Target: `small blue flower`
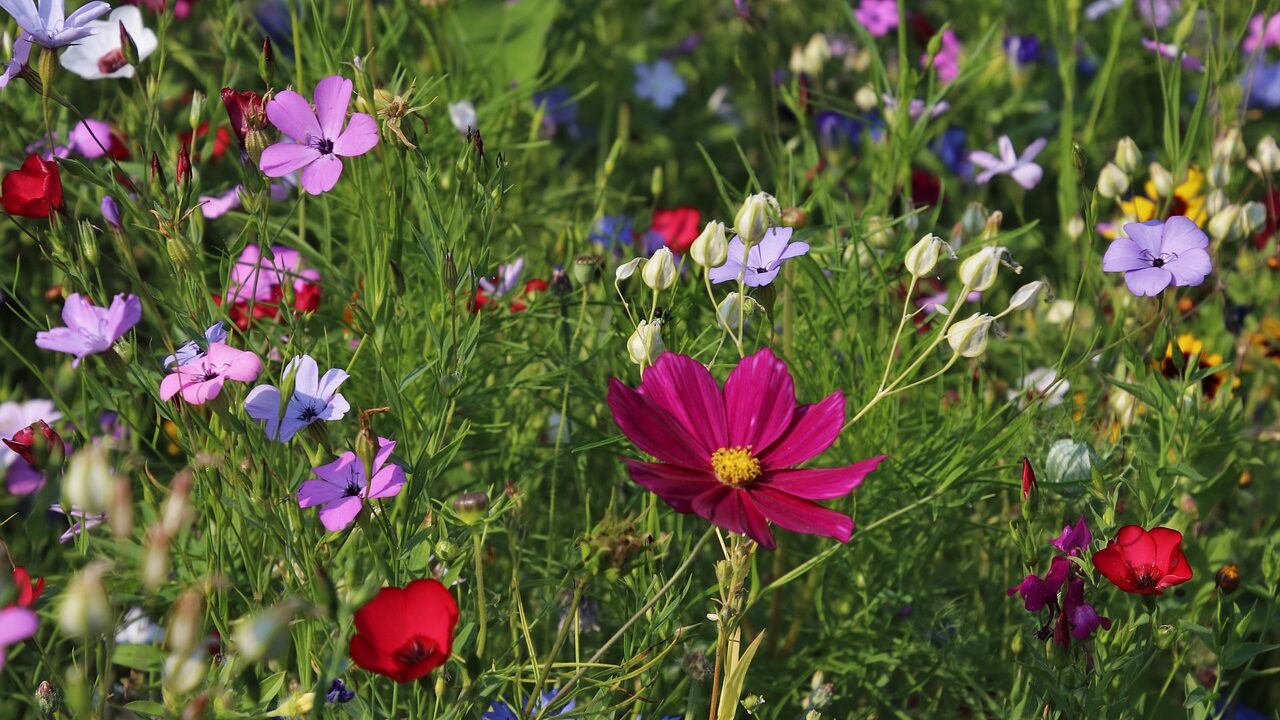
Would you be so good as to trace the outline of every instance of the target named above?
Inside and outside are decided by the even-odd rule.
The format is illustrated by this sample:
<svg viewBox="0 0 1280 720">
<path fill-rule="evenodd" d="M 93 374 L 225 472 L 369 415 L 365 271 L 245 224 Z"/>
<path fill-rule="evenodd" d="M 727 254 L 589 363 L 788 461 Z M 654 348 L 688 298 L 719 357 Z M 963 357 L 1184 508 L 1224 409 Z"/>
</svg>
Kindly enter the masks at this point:
<svg viewBox="0 0 1280 720">
<path fill-rule="evenodd" d="M 816 115 L 816 129 L 820 145 L 825 149 L 832 150 L 847 145 L 855 150 L 859 148 L 864 125 L 860 120 L 836 111 L 822 111 Z"/>
<path fill-rule="evenodd" d="M 573 99 L 572 92 L 565 86 L 557 86 L 533 95 L 533 104 L 543 110 L 543 131 L 546 136 L 554 136 L 562 127 L 570 139 L 576 139 L 580 134 L 578 123 L 578 105 Z"/>
<path fill-rule="evenodd" d="M 933 151 L 943 163 L 957 176 L 966 179 L 970 178 L 973 174 L 972 165 L 969 161 L 966 147 L 967 141 L 967 134 L 965 130 L 952 126 L 936 139 L 932 147 Z"/>
<path fill-rule="evenodd" d="M 1247 99 L 1249 109 L 1274 109 L 1280 106 L 1280 62 L 1273 63 L 1258 63 L 1253 65 L 1242 75 L 1240 82 L 1248 94 Z"/>
<path fill-rule="evenodd" d="M 481 720 L 519 720 L 519 717 L 513 708 L 501 701 L 492 701 L 490 709 L 482 715 Z M 530 710 L 533 715 L 537 715 L 555 696 L 557 691 L 553 689 L 542 693 Z M 574 701 L 568 701 L 559 711 L 546 716 L 570 720 L 574 719 L 566 717 L 566 713 L 571 712 L 576 704 Z M 528 697 L 524 701 L 528 703 Z"/>
<path fill-rule="evenodd" d="M 635 240 L 632 219 L 629 215 L 613 215 L 602 217 L 596 221 L 594 229 L 589 236 L 589 240 L 600 245 L 607 250 L 611 249 L 620 254 L 624 248 L 633 244 Z"/>
<path fill-rule="evenodd" d="M 1007 56 L 1016 67 L 1023 67 L 1037 63 L 1041 60 L 1041 43 L 1035 35 L 1012 35 L 1005 38 L 1003 45 Z"/>
<path fill-rule="evenodd" d="M 638 98 L 648 100 L 661 110 L 669 110 L 686 91 L 687 85 L 683 77 L 678 73 L 670 60 L 663 58 L 649 64 L 639 63 L 633 67 L 636 78 L 633 90 Z"/>
<path fill-rule="evenodd" d="M 331 704 L 340 704 L 350 702 L 355 696 L 355 692 L 347 688 L 341 679 L 334 679 L 326 695 L 326 703 Z"/>
</svg>

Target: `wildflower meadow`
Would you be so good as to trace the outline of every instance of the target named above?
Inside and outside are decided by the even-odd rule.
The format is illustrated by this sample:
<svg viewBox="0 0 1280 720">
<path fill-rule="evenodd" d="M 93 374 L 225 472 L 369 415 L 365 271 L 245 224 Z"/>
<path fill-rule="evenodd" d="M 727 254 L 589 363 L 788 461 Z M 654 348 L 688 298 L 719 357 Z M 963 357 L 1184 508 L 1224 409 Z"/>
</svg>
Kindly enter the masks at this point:
<svg viewBox="0 0 1280 720">
<path fill-rule="evenodd" d="M 1280 719 L 1280 0 L 0 0 L 0 719 L 340 718 L 415 720 L 814 720 L 928 718 Z"/>
</svg>

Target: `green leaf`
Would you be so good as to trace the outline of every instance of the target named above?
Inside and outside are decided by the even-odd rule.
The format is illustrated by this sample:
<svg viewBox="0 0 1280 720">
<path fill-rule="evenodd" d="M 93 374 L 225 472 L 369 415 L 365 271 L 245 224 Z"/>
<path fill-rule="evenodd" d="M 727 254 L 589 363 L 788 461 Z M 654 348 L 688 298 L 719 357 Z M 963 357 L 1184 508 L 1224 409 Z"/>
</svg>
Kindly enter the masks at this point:
<svg viewBox="0 0 1280 720">
<path fill-rule="evenodd" d="M 167 710 L 163 704 L 154 701 L 142 700 L 137 700 L 124 705 L 125 709 L 135 713 L 161 717 L 167 716 Z M 122 648 L 129 646 L 121 646 Z"/>
<path fill-rule="evenodd" d="M 1124 390 L 1133 395 L 1143 402 L 1153 407 L 1158 408 L 1163 406 L 1163 404 L 1158 396 L 1148 387 L 1129 383 L 1117 380 L 1113 378 L 1104 376 L 1107 383 Z"/>
<path fill-rule="evenodd" d="M 1253 642 L 1246 642 L 1229 647 L 1220 659 L 1222 667 L 1226 669 L 1235 669 L 1245 664 L 1260 654 L 1274 650 L 1280 649 L 1280 644 L 1273 644 Z"/>
<path fill-rule="evenodd" d="M 456 20 L 464 32 L 475 59 L 486 59 L 490 61 L 499 87 L 523 86 L 533 79 L 542 68 L 545 51 L 546 35 L 559 10 L 559 0 L 541 0 L 509 4 L 506 0 L 473 0 L 458 6 Z"/>
<path fill-rule="evenodd" d="M 132 644 L 121 644 L 116 647 L 112 655 L 112 662 L 118 665 L 142 671 L 157 671 L 163 666 L 164 654 L 158 647 L 152 645 Z"/>
</svg>

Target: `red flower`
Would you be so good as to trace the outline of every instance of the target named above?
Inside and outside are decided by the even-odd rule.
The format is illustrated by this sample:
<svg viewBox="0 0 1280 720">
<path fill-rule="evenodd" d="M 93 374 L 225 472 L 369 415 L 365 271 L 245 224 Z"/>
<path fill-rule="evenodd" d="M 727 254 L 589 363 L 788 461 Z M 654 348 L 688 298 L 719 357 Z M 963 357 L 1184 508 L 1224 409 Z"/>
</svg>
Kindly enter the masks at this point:
<svg viewBox="0 0 1280 720">
<path fill-rule="evenodd" d="M 354 620 L 357 632 L 350 640 L 349 651 L 352 660 L 363 669 L 389 677 L 398 682 L 407 682 L 421 678 L 445 663 L 451 653 L 453 632 L 458 620 L 458 609 L 454 598 L 441 583 L 433 579 L 423 579 L 412 582 L 404 588 L 386 587 L 355 613 Z"/>
<path fill-rule="evenodd" d="M 221 97 L 230 120 L 231 128 L 243 147 L 247 133 L 251 130 L 261 128 L 265 117 L 263 97 L 251 91 L 236 91 L 230 88 L 222 88 Z"/>
<path fill-rule="evenodd" d="M 39 470 L 47 469 L 53 461 L 60 462 L 64 449 L 63 442 L 59 435 L 41 419 L 31 425 L 18 431 L 11 439 L 2 439 L 5 445 L 29 464 Z"/>
<path fill-rule="evenodd" d="M 1022 466 L 1021 485 L 1022 497 L 1024 501 L 1028 500 L 1036 484 L 1036 480 L 1033 468 L 1028 458 L 1022 458 Z"/>
<path fill-rule="evenodd" d="M 64 208 L 63 191 L 57 166 L 55 162 L 42 160 L 39 156 L 33 154 L 28 156 L 20 169 L 12 171 L 5 176 L 0 187 L 3 193 L 0 197 L 0 203 L 9 215 L 32 218 L 47 218 L 55 211 L 60 211 Z"/>
<path fill-rule="evenodd" d="M 212 159 L 217 160 L 224 155 L 230 143 L 230 136 L 226 129 L 219 127 L 215 132 L 212 151 Z M 195 141 L 207 135 L 210 124 L 206 121 L 199 124 L 194 132 L 186 131 L 178 135 L 180 144 L 199 148 Z M 202 159 L 202 155 L 198 152 L 193 156 L 197 162 Z"/>
<path fill-rule="evenodd" d="M 653 214 L 650 230 L 661 236 L 665 245 L 673 252 L 679 254 L 685 254 L 701 231 L 701 212 L 695 208 L 684 207 L 680 208 L 656 210 Z"/>
<path fill-rule="evenodd" d="M 22 567 L 15 567 L 12 574 L 14 582 L 18 589 L 18 595 L 14 604 L 18 607 L 29 607 L 38 600 L 42 593 L 45 583 L 42 577 L 33 582 L 28 572 Z"/>
<path fill-rule="evenodd" d="M 1129 525 L 1120 529 L 1116 537 L 1103 549 L 1095 553 L 1092 558 L 1095 569 L 1124 592 L 1140 594 L 1162 594 L 1163 590 L 1190 580 L 1194 576 L 1180 545 L 1182 534 L 1170 528 L 1158 527 L 1148 531 L 1137 525 Z"/>
</svg>

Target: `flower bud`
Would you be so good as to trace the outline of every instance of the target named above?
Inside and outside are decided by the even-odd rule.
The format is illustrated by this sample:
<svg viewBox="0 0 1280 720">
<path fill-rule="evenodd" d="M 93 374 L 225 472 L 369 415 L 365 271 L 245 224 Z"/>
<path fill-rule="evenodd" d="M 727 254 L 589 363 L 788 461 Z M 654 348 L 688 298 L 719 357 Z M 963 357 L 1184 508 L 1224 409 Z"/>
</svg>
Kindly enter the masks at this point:
<svg viewBox="0 0 1280 720">
<path fill-rule="evenodd" d="M 194 136 L 194 132 L 198 129 L 202 117 L 205 100 L 204 95 L 198 91 L 193 91 L 188 116 L 189 124 Z"/>
<path fill-rule="evenodd" d="M 1231 167 L 1229 162 L 1219 160 L 1212 163 L 1207 177 L 1210 187 L 1217 188 L 1225 188 L 1230 184 L 1231 176 Z"/>
<path fill-rule="evenodd" d="M 121 53 L 126 64 L 136 66 L 139 61 L 139 54 L 137 44 L 127 30 L 124 22 L 119 20 L 118 27 Z"/>
<path fill-rule="evenodd" d="M 1167 198 L 1173 196 L 1176 188 L 1176 182 L 1172 174 L 1158 162 L 1152 162 L 1148 167 L 1148 171 L 1149 177 L 1155 189 L 1157 197 L 1162 198 Z"/>
<path fill-rule="evenodd" d="M 133 527 L 133 502 L 130 479 L 118 475 L 113 482 L 113 487 L 111 505 L 107 512 L 107 521 L 113 534 L 118 538 L 126 538 L 132 535 Z"/>
<path fill-rule="evenodd" d="M 615 271 L 615 281 L 620 282 L 627 279 L 633 275 L 639 267 L 645 264 L 647 258 L 638 257 L 618 266 Z"/>
<path fill-rule="evenodd" d="M 1141 155 L 1138 147 L 1131 137 L 1126 136 L 1120 140 L 1117 146 L 1114 157 L 1114 164 L 1126 174 L 1131 174 L 1135 172 L 1141 160 Z"/>
<path fill-rule="evenodd" d="M 62 631 L 68 635 L 79 637 L 89 637 L 96 636 L 104 632 L 110 627 L 112 620 L 112 612 L 102 579 L 108 568 L 107 562 L 101 561 L 94 561 L 79 571 L 70 581 L 62 594 L 62 598 L 58 613 L 59 625 Z"/>
<path fill-rule="evenodd" d="M 1070 239 L 1075 240 L 1079 238 L 1084 232 L 1085 226 L 1083 217 L 1077 214 L 1072 216 L 1069 220 L 1065 229 L 1067 234 Z"/>
<path fill-rule="evenodd" d="M 809 220 L 808 214 L 801 208 L 792 206 L 783 210 L 781 218 L 783 226 L 797 229 L 806 227 Z"/>
<path fill-rule="evenodd" d="M 865 236 L 866 244 L 875 249 L 882 250 L 888 247 L 892 244 L 894 239 L 889 227 L 890 223 L 886 219 L 879 216 L 870 216 L 866 222 L 866 234 Z"/>
<path fill-rule="evenodd" d="M 264 37 L 259 59 L 258 67 L 260 76 L 263 80 L 265 85 L 269 87 L 271 84 L 271 78 L 275 67 L 273 47 L 269 37 Z"/>
<path fill-rule="evenodd" d="M 1241 224 L 1243 229 L 1246 234 L 1256 233 L 1265 227 L 1267 218 L 1267 214 L 1265 206 L 1256 201 L 1250 201 L 1241 208 Z"/>
<path fill-rule="evenodd" d="M 192 170 L 189 146 L 187 142 L 181 144 L 177 159 L 176 170 L 176 181 L 178 186 L 182 187 L 188 184 L 192 177 Z"/>
<path fill-rule="evenodd" d="M 63 492 L 64 506 L 72 507 L 87 513 L 101 513 L 108 509 L 112 499 L 113 475 L 105 446 L 97 443 L 81 450 L 71 457 L 63 481 Z"/>
<path fill-rule="evenodd" d="M 973 202 L 968 205 L 965 210 L 960 221 L 963 234 L 965 238 L 973 238 L 978 236 L 983 230 L 987 222 L 988 212 L 982 204 L 977 202 Z"/>
<path fill-rule="evenodd" d="M 780 208 L 776 198 L 766 193 L 757 193 L 747 197 L 743 204 L 735 216 L 734 229 L 737 234 L 748 247 L 756 244 L 762 239 L 770 224 L 770 211 L 774 214 L 780 214 Z"/>
<path fill-rule="evenodd" d="M 1207 229 L 1210 235 L 1216 240 L 1222 241 L 1232 236 L 1240 220 L 1240 209 L 1234 205 L 1229 205 L 1210 218 Z"/>
<path fill-rule="evenodd" d="M 154 590 L 164 585 L 169 579 L 170 564 L 169 547 L 170 538 L 165 534 L 159 525 L 148 527 L 144 540 L 140 572 L 144 587 L 150 590 Z"/>
<path fill-rule="evenodd" d="M 303 693 L 296 693 L 288 698 L 266 716 L 270 717 L 293 718 L 308 715 L 314 708 L 315 692 L 305 692 Z"/>
<path fill-rule="evenodd" d="M 572 267 L 573 276 L 575 281 L 580 285 L 587 285 L 593 283 L 599 278 L 600 272 L 601 258 L 595 255 L 587 254 L 577 256 Z"/>
<path fill-rule="evenodd" d="M 992 239 L 998 235 L 1001 229 L 1003 217 L 1002 211 L 997 210 L 990 213 L 987 217 L 983 228 L 978 237 L 983 240 L 987 240 Z"/>
<path fill-rule="evenodd" d="M 1228 594 L 1232 593 L 1239 587 L 1240 581 L 1240 570 L 1237 564 L 1233 563 L 1227 563 L 1219 569 L 1215 576 L 1215 580 L 1218 587 L 1223 593 Z"/>
<path fill-rule="evenodd" d="M 205 636 L 203 619 L 204 611 L 203 595 L 197 590 L 191 587 L 181 595 L 174 604 L 167 632 L 165 636 L 169 650 L 175 654 L 186 654 L 202 647 Z"/>
<path fill-rule="evenodd" d="M 243 661 L 247 664 L 255 664 L 261 660 L 277 657 L 287 649 L 289 637 L 289 610 L 283 606 L 277 606 L 264 611 L 245 617 L 238 622 L 234 637 L 237 649 Z"/>
<path fill-rule="evenodd" d="M 119 206 L 112 196 L 107 195 L 101 201 L 100 208 L 103 218 L 109 226 L 116 230 L 122 229 L 121 214 Z"/>
<path fill-rule="evenodd" d="M 973 315 L 963 320 L 956 322 L 947 332 L 946 340 L 956 354 L 962 357 L 974 358 L 983 354 L 987 348 L 989 330 L 994 320 L 991 315 L 983 313 Z"/>
<path fill-rule="evenodd" d="M 737 292 L 731 292 L 720 304 L 717 309 L 717 315 L 722 326 L 733 333 L 741 328 L 740 320 L 743 324 L 754 312 L 763 311 L 763 307 L 753 298 L 746 296 L 744 300 L 742 295 Z"/>
<path fill-rule="evenodd" d="M 166 179 L 157 153 L 153 151 L 150 160 L 150 174 L 149 176 L 151 184 L 162 187 L 166 185 Z"/>
<path fill-rule="evenodd" d="M 163 680 L 164 688 L 170 693 L 177 695 L 184 695 L 197 689 L 205 678 L 209 665 L 209 656 L 202 649 L 195 652 L 184 654 L 172 654 L 166 659 L 163 669 Z"/>
<path fill-rule="evenodd" d="M 628 351 L 631 361 L 643 367 L 653 364 L 657 357 L 665 350 L 660 333 L 660 319 L 650 322 L 642 320 L 627 342 Z"/>
<path fill-rule="evenodd" d="M 1204 208 L 1207 214 L 1211 217 L 1220 213 L 1226 209 L 1230 203 L 1225 193 L 1219 189 L 1215 189 L 1206 196 Z"/>
<path fill-rule="evenodd" d="M 700 235 L 695 239 L 690 247 L 689 253 L 694 262 L 703 267 L 710 268 L 718 267 L 726 262 L 728 257 L 728 246 L 725 227 L 723 223 L 715 221 L 709 221 Z"/>
<path fill-rule="evenodd" d="M 904 261 L 905 267 L 914 278 L 919 278 L 929 274 L 936 265 L 940 252 L 944 248 L 950 253 L 950 246 L 935 235 L 931 233 L 923 237 L 907 251 Z"/>
<path fill-rule="evenodd" d="M 1046 294 L 1048 289 L 1048 284 L 1043 281 L 1032 281 L 1019 288 L 1011 297 L 1009 304 L 1008 311 L 1013 312 L 1031 308 L 1041 294 Z"/>
<path fill-rule="evenodd" d="M 989 246 L 983 248 L 962 262 L 959 268 L 959 277 L 969 291 L 982 292 L 993 286 L 995 282 L 1002 257 L 1007 249 L 1001 246 Z"/>
<path fill-rule="evenodd" d="M 1097 185 L 1097 191 L 1102 197 L 1110 199 L 1123 195 L 1129 189 L 1130 178 L 1123 170 L 1114 163 L 1108 163 L 1100 173 Z"/>
<path fill-rule="evenodd" d="M 479 522 L 487 515 L 490 500 L 485 492 L 474 492 L 461 495 L 454 499 L 452 506 L 459 519 L 469 525 Z"/>
<path fill-rule="evenodd" d="M 58 716 L 63 704 L 61 695 L 53 684 L 46 680 L 40 682 L 35 692 L 35 701 L 42 718 L 49 720 Z"/>
<path fill-rule="evenodd" d="M 1269 174 L 1273 174 L 1280 170 L 1280 149 L 1274 137 L 1267 135 L 1259 141 L 1255 154 L 1259 165 L 1263 171 Z"/>
<path fill-rule="evenodd" d="M 12 438 L 2 439 L 5 445 L 29 464 L 38 469 L 46 472 L 58 470 L 62 465 L 65 454 L 65 443 L 57 433 L 43 420 L 39 420 L 15 433 Z"/>
<path fill-rule="evenodd" d="M 641 276 L 644 283 L 652 289 L 659 292 L 668 289 L 674 285 L 678 277 L 678 272 L 673 253 L 667 247 L 661 247 L 650 257 L 641 270 Z"/>
<path fill-rule="evenodd" d="M 878 105 L 880 101 L 880 97 L 872 85 L 868 84 L 862 86 L 855 92 L 854 101 L 858 108 L 865 113 L 875 109 Z"/>
<path fill-rule="evenodd" d="M 1216 161 L 1227 163 L 1242 158 L 1246 152 L 1239 128 L 1234 127 L 1229 129 L 1218 138 L 1213 145 L 1212 158 Z"/>
</svg>

